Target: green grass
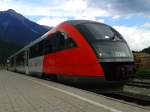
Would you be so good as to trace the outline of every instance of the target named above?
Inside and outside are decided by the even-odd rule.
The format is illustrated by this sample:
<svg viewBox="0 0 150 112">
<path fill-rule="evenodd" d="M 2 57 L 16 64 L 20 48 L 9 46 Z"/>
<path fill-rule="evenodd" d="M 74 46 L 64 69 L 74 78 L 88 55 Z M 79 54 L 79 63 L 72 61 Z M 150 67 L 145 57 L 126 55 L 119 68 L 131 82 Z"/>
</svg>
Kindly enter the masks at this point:
<svg viewBox="0 0 150 112">
<path fill-rule="evenodd" d="M 136 72 L 136 75 L 141 76 L 149 76 L 150 78 L 150 69 L 140 68 L 138 68 Z"/>
</svg>

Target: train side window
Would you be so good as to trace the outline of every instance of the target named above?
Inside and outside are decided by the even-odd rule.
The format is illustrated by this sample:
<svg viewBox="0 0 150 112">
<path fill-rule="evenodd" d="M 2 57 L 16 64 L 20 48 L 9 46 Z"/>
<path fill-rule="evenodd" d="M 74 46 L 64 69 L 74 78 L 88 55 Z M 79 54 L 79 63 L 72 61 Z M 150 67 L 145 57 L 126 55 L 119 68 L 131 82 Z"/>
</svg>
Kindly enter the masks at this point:
<svg viewBox="0 0 150 112">
<path fill-rule="evenodd" d="M 61 32 L 57 31 L 59 32 L 56 32 L 48 36 L 48 37 L 37 43 L 31 47 L 30 46 L 30 51 L 29 58 L 32 58 L 46 54 L 59 51 L 62 50 L 64 50 L 66 47 L 66 35 Z M 73 40 L 68 39 L 68 48 L 71 48 L 76 46 L 77 45 L 73 42 L 71 41 Z"/>
<path fill-rule="evenodd" d="M 10 60 L 10 62 L 11 68 L 14 64 L 14 60 L 13 56 Z"/>
<path fill-rule="evenodd" d="M 43 43 L 43 47 L 42 54 L 47 54 L 52 52 L 52 45 L 51 38 L 46 38 L 41 42 Z"/>
<path fill-rule="evenodd" d="M 50 35 L 46 38 L 43 40 L 43 53 L 46 54 L 50 53 L 55 52 L 58 50 L 59 41 L 58 40 L 58 36 L 57 32 L 55 33 L 54 33 Z"/>
<path fill-rule="evenodd" d="M 56 37 L 57 47 L 56 45 L 57 51 L 65 49 L 65 35 L 64 37 L 63 33 L 59 32 L 58 31 L 56 36 L 58 37 Z"/>
<path fill-rule="evenodd" d="M 39 49 L 39 56 L 44 55 L 43 50 L 43 40 L 38 43 Z"/>
<path fill-rule="evenodd" d="M 16 56 L 16 64 L 19 65 L 24 66 L 25 60 L 25 52 L 24 51 L 22 52 L 17 55 Z"/>
<path fill-rule="evenodd" d="M 29 54 L 29 58 L 32 58 L 33 56 L 33 47 L 30 47 L 29 52 L 30 50 Z"/>
<path fill-rule="evenodd" d="M 74 42 L 72 38 L 70 38 L 70 37 L 66 39 L 66 48 L 73 48 L 77 47 L 76 43 Z"/>
<path fill-rule="evenodd" d="M 37 44 L 33 47 L 35 47 L 35 57 L 39 55 L 39 44 Z"/>
<path fill-rule="evenodd" d="M 63 36 L 61 32 L 57 32 L 53 34 L 51 39 L 52 47 L 52 51 L 55 52 L 65 49 L 65 39 L 64 34 Z"/>
<path fill-rule="evenodd" d="M 35 57 L 35 53 L 34 46 L 30 47 L 30 53 L 29 58 L 31 58 Z"/>
<path fill-rule="evenodd" d="M 58 47 L 59 43 L 57 36 L 57 33 L 55 33 L 51 35 L 51 42 L 52 48 L 52 52 L 54 52 L 58 51 Z"/>
<path fill-rule="evenodd" d="M 29 48 L 29 58 L 32 58 L 43 55 L 44 54 L 43 51 L 43 40 L 35 44 Z"/>
<path fill-rule="evenodd" d="M 31 58 L 39 56 L 40 54 L 39 44 L 38 43 L 34 45 L 30 48 L 30 56 L 29 57 Z"/>
</svg>

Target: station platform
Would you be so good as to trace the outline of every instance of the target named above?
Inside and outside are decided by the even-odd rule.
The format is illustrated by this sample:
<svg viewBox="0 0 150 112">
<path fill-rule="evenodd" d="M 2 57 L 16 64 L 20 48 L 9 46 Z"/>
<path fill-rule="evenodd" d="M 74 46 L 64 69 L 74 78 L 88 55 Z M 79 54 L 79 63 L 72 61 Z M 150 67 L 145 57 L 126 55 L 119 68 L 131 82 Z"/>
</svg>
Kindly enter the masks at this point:
<svg viewBox="0 0 150 112">
<path fill-rule="evenodd" d="M 100 95 L 90 92 L 76 88 L 68 86 L 54 82 L 44 80 L 32 77 L 17 73 L 1 70 L 0 73 L 0 112 L 150 112 L 150 110 L 146 109 L 141 106 L 135 105 L 128 103 L 124 103 L 118 100 Z"/>
</svg>

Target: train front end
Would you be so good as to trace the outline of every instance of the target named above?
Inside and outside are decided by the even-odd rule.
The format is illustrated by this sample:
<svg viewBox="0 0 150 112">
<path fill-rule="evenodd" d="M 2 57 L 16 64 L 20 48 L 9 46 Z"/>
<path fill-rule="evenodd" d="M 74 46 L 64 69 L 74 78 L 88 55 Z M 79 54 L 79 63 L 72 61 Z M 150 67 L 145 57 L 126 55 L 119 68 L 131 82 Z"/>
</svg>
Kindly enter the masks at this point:
<svg viewBox="0 0 150 112">
<path fill-rule="evenodd" d="M 101 23 L 93 22 L 89 21 L 81 24 L 76 25 L 76 27 L 80 32 L 86 39 L 91 47 L 95 53 L 99 62 L 99 63 L 103 69 L 105 75 L 105 79 L 108 81 L 120 81 L 127 80 L 133 74 L 134 70 L 134 60 L 132 52 L 128 46 L 126 41 L 124 39 L 116 30 L 109 26 Z"/>
</svg>

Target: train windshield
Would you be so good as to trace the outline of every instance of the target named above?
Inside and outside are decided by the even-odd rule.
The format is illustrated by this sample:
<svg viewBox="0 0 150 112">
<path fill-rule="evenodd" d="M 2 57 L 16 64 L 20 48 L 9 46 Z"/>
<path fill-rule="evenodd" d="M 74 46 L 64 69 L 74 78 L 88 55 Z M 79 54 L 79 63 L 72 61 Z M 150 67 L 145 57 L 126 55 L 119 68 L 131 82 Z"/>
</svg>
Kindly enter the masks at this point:
<svg viewBox="0 0 150 112">
<path fill-rule="evenodd" d="M 104 24 L 96 23 L 83 23 L 85 24 L 80 24 L 76 26 L 77 28 L 85 38 L 87 38 L 90 42 L 96 40 L 122 40 L 122 38 L 120 34 L 112 28 Z"/>
<path fill-rule="evenodd" d="M 115 41 L 117 42 L 94 42 L 92 45 L 94 49 L 95 49 L 98 54 L 100 58 L 108 58 L 123 57 L 130 57 L 131 55 L 131 53 L 127 45 L 125 45 L 127 44 L 123 42 L 119 42 Z"/>
<path fill-rule="evenodd" d="M 107 25 L 99 23 L 82 23 L 84 24 L 79 24 L 76 26 L 77 28 L 80 32 L 85 38 L 96 52 L 99 58 L 103 59 L 104 58 L 110 59 L 111 58 L 117 58 L 117 57 L 121 58 L 132 57 L 132 55 L 128 46 L 126 42 L 123 38 L 116 30 L 112 28 Z"/>
</svg>

